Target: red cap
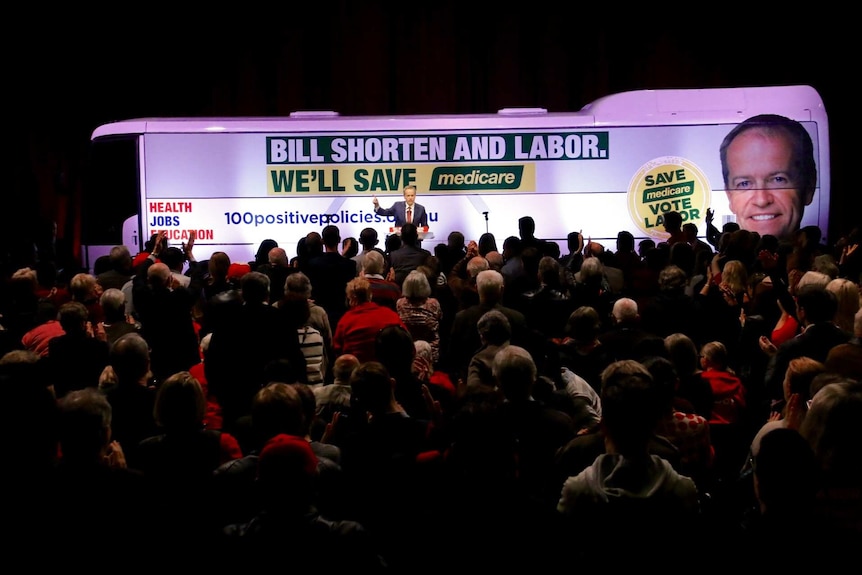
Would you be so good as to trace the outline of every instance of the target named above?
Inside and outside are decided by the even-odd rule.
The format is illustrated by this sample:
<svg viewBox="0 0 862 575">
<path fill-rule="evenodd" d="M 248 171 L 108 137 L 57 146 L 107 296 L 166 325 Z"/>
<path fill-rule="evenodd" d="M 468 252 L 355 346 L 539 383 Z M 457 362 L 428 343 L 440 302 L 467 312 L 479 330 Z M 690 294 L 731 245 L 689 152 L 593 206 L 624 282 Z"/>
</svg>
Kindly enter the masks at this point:
<svg viewBox="0 0 862 575">
<path fill-rule="evenodd" d="M 233 263 L 229 266 L 227 275 L 228 279 L 240 279 L 247 273 L 252 272 L 251 268 L 248 264 L 238 263 Z"/>
</svg>

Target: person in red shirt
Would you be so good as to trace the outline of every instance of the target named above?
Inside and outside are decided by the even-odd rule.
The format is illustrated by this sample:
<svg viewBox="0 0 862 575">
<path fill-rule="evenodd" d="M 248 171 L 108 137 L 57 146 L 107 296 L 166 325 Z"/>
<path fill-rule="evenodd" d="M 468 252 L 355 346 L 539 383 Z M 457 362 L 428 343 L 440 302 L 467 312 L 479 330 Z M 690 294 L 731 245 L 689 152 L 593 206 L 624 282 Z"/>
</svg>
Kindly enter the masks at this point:
<svg viewBox="0 0 862 575">
<path fill-rule="evenodd" d="M 347 283 L 346 294 L 349 306 L 347 310 L 338 322 L 333 337 L 333 349 L 336 357 L 345 354 L 355 355 L 362 363 L 376 359 L 375 344 L 377 335 L 382 328 L 392 325 L 398 325 L 407 329 L 398 313 L 389 308 L 373 302 L 371 296 L 371 285 L 365 277 L 357 277 Z"/>
<path fill-rule="evenodd" d="M 715 340 L 702 345 L 700 356 L 700 362 L 703 370 L 702 375 L 709 382 L 712 389 L 714 402 L 709 423 L 738 423 L 745 408 L 745 389 L 740 379 L 728 366 L 727 350 L 723 343 Z"/>
</svg>

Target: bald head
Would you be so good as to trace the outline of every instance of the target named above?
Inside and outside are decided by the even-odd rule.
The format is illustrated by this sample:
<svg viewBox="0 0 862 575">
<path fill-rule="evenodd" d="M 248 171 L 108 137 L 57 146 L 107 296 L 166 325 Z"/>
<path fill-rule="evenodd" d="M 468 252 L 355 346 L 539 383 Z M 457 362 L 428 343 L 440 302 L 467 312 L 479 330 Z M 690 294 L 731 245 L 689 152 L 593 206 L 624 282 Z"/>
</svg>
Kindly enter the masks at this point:
<svg viewBox="0 0 862 575">
<path fill-rule="evenodd" d="M 271 265 L 276 266 L 289 267 L 289 260 L 286 253 L 285 249 L 280 247 L 273 247 L 268 253 L 268 261 Z"/>
<path fill-rule="evenodd" d="M 151 265 L 147 270 L 147 277 L 152 286 L 169 286 L 171 282 L 171 273 L 170 269 L 165 263 L 158 262 Z"/>
<path fill-rule="evenodd" d="M 499 271 L 502 267 L 504 263 L 503 257 L 501 253 L 497 251 L 490 251 L 485 254 L 485 258 L 489 264 L 489 268 Z"/>
<path fill-rule="evenodd" d="M 490 269 L 489 263 L 487 259 L 481 256 L 475 256 L 468 261 L 467 266 L 467 270 L 469 277 L 477 277 L 480 272 Z"/>
<path fill-rule="evenodd" d="M 630 298 L 619 298 L 614 304 L 612 314 L 616 323 L 627 323 L 636 321 L 638 317 L 638 307 L 636 301 Z"/>
</svg>

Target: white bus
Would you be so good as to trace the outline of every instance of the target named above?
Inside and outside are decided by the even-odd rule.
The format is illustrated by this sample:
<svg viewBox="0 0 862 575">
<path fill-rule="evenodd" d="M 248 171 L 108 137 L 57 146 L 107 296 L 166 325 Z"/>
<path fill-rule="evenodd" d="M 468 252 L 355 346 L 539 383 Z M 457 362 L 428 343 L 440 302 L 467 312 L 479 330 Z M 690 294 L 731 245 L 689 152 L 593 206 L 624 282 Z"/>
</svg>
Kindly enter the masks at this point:
<svg viewBox="0 0 862 575">
<path fill-rule="evenodd" d="M 95 258 L 121 242 L 135 251 L 154 233 L 165 229 L 172 245 L 178 245 L 197 230 L 196 257 L 206 260 L 213 251 L 225 251 L 233 261 L 250 261 L 262 239 L 275 239 L 292 257 L 300 238 L 329 224 L 338 225 L 342 237 L 359 237 L 362 228 L 377 228 L 381 239 L 393 231 L 391 219 L 374 214 L 372 196 L 385 208 L 401 197 L 404 185 L 415 184 L 429 216 L 429 250 L 457 229 L 469 240 L 490 231 L 501 249 L 504 238 L 518 235 L 518 219 L 526 214 L 535 218 L 536 236 L 558 242 L 564 254 L 568 232 L 578 231 L 611 247 L 619 231 L 628 230 L 637 238 L 664 239 L 663 214 L 674 209 L 706 235 L 706 208 L 713 209 L 717 228 L 741 214 L 728 199 L 748 192 L 742 187 L 726 191 L 719 150 L 724 137 L 741 122 L 766 113 L 798 121 L 810 136 L 816 173 L 812 191 L 799 206 L 795 226 L 816 225 L 828 235 L 830 182 L 828 120 L 820 95 L 810 86 L 742 88 L 632 91 L 603 97 L 574 112 L 550 112 L 543 109 L 504 109 L 494 114 L 343 117 L 334 112 L 295 112 L 288 117 L 160 118 L 134 119 L 101 125 L 92 134 L 92 154 L 85 200 L 83 238 L 85 265 L 91 268 Z"/>
</svg>

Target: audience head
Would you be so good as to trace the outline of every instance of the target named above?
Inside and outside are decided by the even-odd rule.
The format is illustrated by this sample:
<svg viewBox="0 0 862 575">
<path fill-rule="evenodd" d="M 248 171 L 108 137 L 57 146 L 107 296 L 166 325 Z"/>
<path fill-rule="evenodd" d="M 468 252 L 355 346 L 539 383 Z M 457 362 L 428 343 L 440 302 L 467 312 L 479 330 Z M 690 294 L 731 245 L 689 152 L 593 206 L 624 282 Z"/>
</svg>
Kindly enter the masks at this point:
<svg viewBox="0 0 862 575">
<path fill-rule="evenodd" d="M 126 315 L 126 299 L 125 295 L 121 290 L 114 288 L 109 288 L 103 292 L 100 298 L 100 304 L 104 313 L 106 323 L 116 323 L 125 321 Z"/>
<path fill-rule="evenodd" d="M 128 333 L 117 339 L 110 350 L 109 362 L 116 375 L 119 385 L 135 385 L 145 380 L 149 372 L 150 364 L 150 357 L 149 346 L 146 340 L 138 333 Z"/>
<path fill-rule="evenodd" d="M 306 234 L 304 248 L 307 254 L 305 254 L 308 259 L 312 259 L 322 254 L 323 253 L 324 243 L 321 233 L 313 231 Z M 334 240 L 332 247 L 335 248 L 340 240 L 340 232 L 338 238 Z M 332 241 L 332 237 L 330 237 L 330 241 Z"/>
<path fill-rule="evenodd" d="M 481 340 L 488 345 L 502 345 L 511 339 L 512 332 L 510 323 L 507 317 L 501 312 L 497 310 L 489 310 L 480 317 L 477 323 L 477 327 Z"/>
<path fill-rule="evenodd" d="M 818 461 L 821 471 L 826 477 L 827 485 L 834 487 L 858 487 L 862 482 L 862 442 L 858 441 L 862 434 L 862 383 L 854 380 L 846 380 L 824 386 L 812 399 L 809 410 L 800 427 L 800 432 L 812 448 Z"/>
<path fill-rule="evenodd" d="M 227 279 L 231 284 L 233 286 L 238 286 L 245 275 L 253 271 L 251 267 L 248 263 L 235 262 L 230 264 L 228 270 Z"/>
<path fill-rule="evenodd" d="M 675 265 L 667 265 L 660 271 L 658 280 L 659 290 L 667 292 L 676 292 L 684 290 L 688 280 L 684 270 Z"/>
<path fill-rule="evenodd" d="M 504 284 L 504 279 L 501 273 L 497 271 L 487 269 L 479 272 L 476 278 L 477 293 L 481 302 L 490 304 L 497 303 L 502 299 Z"/>
<path fill-rule="evenodd" d="M 570 253 L 578 253 L 582 250 L 583 242 L 582 235 L 578 232 L 574 231 L 567 234 L 567 248 Z"/>
<path fill-rule="evenodd" d="M 521 239 L 529 239 L 534 237 L 535 229 L 535 223 L 534 219 L 530 216 L 522 216 L 518 221 L 519 234 Z"/>
<path fill-rule="evenodd" d="M 73 276 L 69 285 L 69 291 L 74 301 L 85 302 L 97 299 L 101 296 L 102 290 L 100 285 L 94 275 L 87 273 L 78 273 Z"/>
<path fill-rule="evenodd" d="M 147 270 L 147 278 L 150 286 L 156 289 L 166 289 L 171 287 L 172 281 L 171 269 L 164 262 L 155 262 Z"/>
<path fill-rule="evenodd" d="M 679 212 L 675 211 L 669 211 L 664 213 L 664 226 L 666 231 L 672 233 L 680 231 L 683 223 L 682 216 Z"/>
<path fill-rule="evenodd" d="M 682 333 L 674 333 L 664 338 L 665 347 L 668 353 L 668 357 L 673 363 L 681 377 L 683 377 L 693 374 L 698 371 L 699 355 L 696 345 L 690 337 Z"/>
<path fill-rule="evenodd" d="M 156 422 L 165 433 L 186 433 L 196 431 L 203 428 L 207 405 L 205 394 L 198 380 L 187 371 L 183 371 L 174 374 L 165 379 L 159 386 L 156 396 L 153 414 Z"/>
<path fill-rule="evenodd" d="M 417 244 L 418 240 L 418 229 L 416 225 L 412 223 L 406 223 L 401 229 L 401 237 L 402 243 L 412 246 Z"/>
<path fill-rule="evenodd" d="M 172 246 L 165 249 L 161 255 L 160 260 L 169 267 L 172 272 L 182 272 L 184 266 L 186 261 L 186 256 L 182 249 Z"/>
<path fill-rule="evenodd" d="M 688 222 L 682 225 L 682 230 L 685 236 L 687 242 L 696 242 L 698 235 L 698 229 L 697 225 L 691 222 Z"/>
<path fill-rule="evenodd" d="M 450 251 L 456 252 L 464 250 L 466 245 L 465 241 L 465 237 L 463 233 L 459 231 L 452 231 L 448 236 L 447 241 L 447 245 Z"/>
<path fill-rule="evenodd" d="M 310 280 L 307 275 L 302 272 L 296 272 L 287 276 L 284 287 L 285 295 L 292 294 L 307 299 L 311 298 L 312 290 L 312 286 Z"/>
<path fill-rule="evenodd" d="M 567 321 L 565 328 L 565 332 L 567 336 L 579 344 L 586 344 L 595 342 L 602 328 L 602 324 L 601 319 L 596 309 L 590 306 L 580 306 L 571 313 Z"/>
<path fill-rule="evenodd" d="M 666 409 L 661 396 L 654 385 L 652 375 L 642 364 L 633 360 L 620 360 L 609 365 L 602 373 L 601 397 L 602 409 L 602 425 L 607 438 L 611 440 L 616 451 L 624 456 L 642 457 L 647 454 L 647 445 Z"/>
<path fill-rule="evenodd" d="M 385 252 L 390 253 L 400 248 L 402 244 L 402 239 L 400 235 L 396 234 L 389 234 L 385 239 Z"/>
<path fill-rule="evenodd" d="M 368 412 L 372 414 L 385 414 L 395 403 L 394 389 L 395 381 L 390 375 L 384 364 L 376 361 L 369 361 L 362 364 L 353 371 L 350 381 L 351 389 L 351 406 L 356 409 L 357 413 Z"/>
<path fill-rule="evenodd" d="M 308 384 L 300 382 L 296 382 L 288 384 L 295 388 L 299 396 L 303 414 L 302 421 L 302 427 L 300 435 L 304 437 L 310 436 L 311 432 L 311 428 L 315 420 L 317 411 L 317 404 L 316 397 L 313 390 Z"/>
<path fill-rule="evenodd" d="M 250 272 L 243 275 L 241 282 L 241 292 L 243 301 L 247 304 L 258 305 L 267 302 L 269 298 L 271 280 L 266 274 L 259 272 Z"/>
<path fill-rule="evenodd" d="M 400 325 L 393 324 L 382 328 L 377 335 L 375 342 L 375 358 L 382 363 L 393 377 L 399 378 L 411 372 L 413 360 L 415 356 L 415 348 L 412 336 L 408 330 Z"/>
<path fill-rule="evenodd" d="M 616 247 L 618 252 L 627 253 L 634 252 L 635 246 L 635 242 L 633 234 L 625 229 L 617 233 Z"/>
<path fill-rule="evenodd" d="M 525 349 L 518 346 L 510 345 L 500 349 L 494 356 L 492 372 L 498 386 L 508 400 L 519 403 L 531 400 L 533 388 L 537 377 L 537 367 L 530 353 Z"/>
<path fill-rule="evenodd" d="M 487 232 L 482 234 L 477 242 L 478 253 L 480 256 L 487 257 L 488 252 L 499 252 L 495 237 L 491 232 Z"/>
<path fill-rule="evenodd" d="M 274 267 L 289 267 L 289 259 L 285 249 L 280 247 L 274 247 L 267 253 L 267 262 Z"/>
<path fill-rule="evenodd" d="M 712 341 L 704 344 L 701 348 L 700 354 L 701 364 L 704 369 L 710 368 L 719 371 L 727 371 L 728 367 L 728 351 L 725 345 L 720 341 Z"/>
<path fill-rule="evenodd" d="M 643 258 L 649 250 L 654 249 L 656 245 L 655 241 L 650 238 L 642 239 L 638 244 L 638 254 Z"/>
<path fill-rule="evenodd" d="M 662 401 L 666 409 L 666 413 L 673 410 L 673 401 L 679 386 L 679 377 L 673 364 L 670 360 L 664 357 L 656 356 L 650 356 L 641 361 L 642 364 L 652 376 L 653 380 L 653 384 Z"/>
<path fill-rule="evenodd" d="M 504 259 L 508 259 L 520 256 L 523 246 L 521 238 L 517 236 L 508 236 L 503 242 L 503 253 Z"/>
<path fill-rule="evenodd" d="M 268 439 L 260 452 L 257 468 L 257 483 L 261 491 L 265 505 L 269 510 L 278 513 L 304 513 L 314 498 L 314 486 L 318 472 L 318 461 L 308 441 L 299 436 L 282 433 Z"/>
<path fill-rule="evenodd" d="M 538 271 L 539 281 L 543 284 L 550 287 L 559 287 L 561 282 L 561 272 L 560 265 L 558 260 L 549 256 L 544 256 L 539 260 Z"/>
<path fill-rule="evenodd" d="M 828 275 L 814 270 L 808 270 L 803 273 L 796 285 L 795 288 L 797 295 L 799 290 L 808 285 L 824 288 L 830 283 L 831 279 Z"/>
<path fill-rule="evenodd" d="M 826 371 L 824 364 L 809 357 L 803 356 L 791 359 L 786 370 L 783 382 L 783 390 L 785 399 L 789 399 L 792 394 L 798 394 L 804 404 L 811 398 L 811 389 L 814 378 Z"/>
<path fill-rule="evenodd" d="M 432 292 L 427 276 L 419 270 L 411 270 L 405 278 L 402 284 L 402 295 L 412 301 L 421 301 L 430 297 Z"/>
<path fill-rule="evenodd" d="M 359 242 L 362 246 L 364 251 L 371 251 L 379 242 L 379 238 L 377 230 L 368 226 L 360 232 Z"/>
<path fill-rule="evenodd" d="M 838 327 L 848 333 L 854 334 L 854 319 L 860 309 L 860 289 L 858 285 L 849 279 L 843 278 L 837 278 L 832 280 L 827 284 L 826 289 L 835 295 L 837 309 L 834 317 L 834 321 Z"/>
<path fill-rule="evenodd" d="M 355 237 L 347 237 L 342 240 L 341 248 L 342 246 L 342 255 L 346 258 L 351 259 L 359 253 L 359 246 L 358 242 Z"/>
<path fill-rule="evenodd" d="M 289 383 L 281 382 L 274 382 L 268 384 L 257 392 L 253 400 L 251 411 L 251 421 L 258 438 L 263 442 L 277 434 L 284 433 L 300 436 L 304 435 L 303 431 L 305 427 L 303 401 L 298 390 Z"/>
<path fill-rule="evenodd" d="M 36 298 L 35 293 L 39 286 L 39 282 L 37 272 L 30 267 L 17 269 L 12 275 L 9 281 L 9 287 L 12 292 L 13 298 L 17 300 L 31 300 Z"/>
<path fill-rule="evenodd" d="M 826 289 L 825 286 L 815 285 L 807 285 L 797 289 L 796 301 L 797 315 L 801 323 L 807 325 L 833 321 L 837 309 L 837 302 L 834 294 Z"/>
<path fill-rule="evenodd" d="M 487 261 L 488 265 L 488 269 L 493 269 L 497 271 L 500 271 L 505 263 L 502 255 L 500 252 L 492 250 L 486 253 L 484 257 Z"/>
<path fill-rule="evenodd" d="M 109 260 L 111 269 L 124 274 L 131 274 L 132 264 L 132 256 L 128 247 L 124 245 L 118 245 L 113 247 L 112 247 L 109 253 Z"/>
<path fill-rule="evenodd" d="M 88 319 L 89 313 L 85 305 L 77 301 L 72 301 L 64 304 L 59 308 L 57 319 L 64 331 L 68 334 L 79 334 L 85 332 Z"/>
<path fill-rule="evenodd" d="M 840 269 L 834 258 L 831 254 L 822 254 L 815 257 L 813 263 L 813 269 L 828 276 L 833 280 L 838 277 L 840 273 Z"/>
<path fill-rule="evenodd" d="M 637 302 L 633 299 L 624 297 L 616 300 L 613 305 L 612 314 L 615 323 L 620 324 L 630 324 L 636 322 L 639 317 L 639 312 Z"/>
<path fill-rule="evenodd" d="M 208 261 L 208 272 L 211 280 L 222 282 L 227 280 L 228 273 L 231 263 L 229 256 L 224 251 L 215 251 L 210 257 Z"/>
<path fill-rule="evenodd" d="M 363 270 L 366 275 L 381 275 L 383 274 L 385 262 L 384 257 L 381 253 L 375 250 L 372 250 L 367 252 L 362 262 L 362 266 Z"/>
<path fill-rule="evenodd" d="M 63 460 L 102 465 L 111 440 L 112 408 L 105 395 L 94 388 L 88 387 L 83 389 L 71 391 L 58 400 L 59 418 L 59 436 Z"/>
<path fill-rule="evenodd" d="M 321 232 L 321 237 L 324 247 L 330 250 L 337 249 L 341 240 L 340 231 L 338 227 L 334 225 L 326 225 Z"/>
<path fill-rule="evenodd" d="M 342 354 L 336 358 L 333 367 L 333 374 L 334 382 L 339 384 L 348 385 L 352 372 L 361 364 L 355 355 L 349 354 Z"/>
<path fill-rule="evenodd" d="M 420 357 L 426 361 L 433 373 L 434 360 L 433 355 L 433 350 L 430 343 L 425 340 L 418 339 L 414 341 L 415 357 Z"/>
<path fill-rule="evenodd" d="M 597 286 L 601 284 L 604 278 L 604 267 L 601 261 L 598 257 L 587 257 L 581 266 L 579 274 L 579 279 L 581 283 L 593 286 Z"/>
<path fill-rule="evenodd" d="M 476 278 L 480 272 L 490 269 L 489 261 L 485 257 L 479 256 L 475 256 L 468 261 L 467 266 L 467 273 L 469 278 Z"/>
<path fill-rule="evenodd" d="M 272 260 L 273 249 L 278 248 L 278 242 L 273 239 L 263 239 L 260 243 L 254 256 L 254 261 L 256 265 L 268 263 L 274 263 Z"/>
<path fill-rule="evenodd" d="M 369 281 L 363 277 L 359 276 L 354 278 L 346 284 L 346 296 L 349 303 L 352 306 L 358 305 L 370 302 L 372 299 L 371 287 Z"/>
<path fill-rule="evenodd" d="M 93 275 L 98 276 L 102 274 L 111 270 L 110 256 L 106 254 L 97 257 L 93 264 L 92 271 Z"/>
</svg>

